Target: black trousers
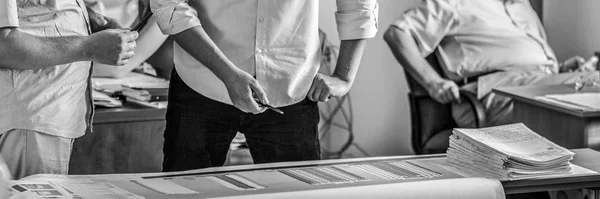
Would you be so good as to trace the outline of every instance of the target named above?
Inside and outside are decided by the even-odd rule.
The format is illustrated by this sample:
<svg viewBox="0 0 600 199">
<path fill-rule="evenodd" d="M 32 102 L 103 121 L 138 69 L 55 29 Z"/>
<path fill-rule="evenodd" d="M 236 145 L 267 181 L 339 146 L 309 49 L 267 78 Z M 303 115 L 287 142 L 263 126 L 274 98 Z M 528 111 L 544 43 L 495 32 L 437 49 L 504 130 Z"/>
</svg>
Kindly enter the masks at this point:
<svg viewBox="0 0 600 199">
<path fill-rule="evenodd" d="M 244 133 L 250 152 L 255 163 L 265 163 L 287 161 L 320 160 L 320 148 L 318 136 L 319 113 L 317 103 L 309 100 L 305 100 L 296 104 L 280 108 L 285 114 L 281 115 L 271 110 L 267 110 L 260 114 L 245 113 L 231 105 L 225 104 L 208 98 L 194 91 L 183 82 L 174 69 L 170 80 L 169 101 L 166 118 L 166 129 L 164 135 L 164 154 L 163 171 L 178 171 L 196 169 L 223 165 L 231 142 L 237 132 Z"/>
</svg>

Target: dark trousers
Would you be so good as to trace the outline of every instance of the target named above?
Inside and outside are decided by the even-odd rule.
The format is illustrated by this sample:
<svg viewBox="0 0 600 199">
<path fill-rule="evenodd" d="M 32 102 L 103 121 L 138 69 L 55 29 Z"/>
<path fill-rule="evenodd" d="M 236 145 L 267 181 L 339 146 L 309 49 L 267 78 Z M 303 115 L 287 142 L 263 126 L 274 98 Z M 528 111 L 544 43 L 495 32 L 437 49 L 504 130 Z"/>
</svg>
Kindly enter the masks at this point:
<svg viewBox="0 0 600 199">
<path fill-rule="evenodd" d="M 245 113 L 231 105 L 225 104 L 208 98 L 194 91 L 182 81 L 174 69 L 170 80 L 169 103 L 167 108 L 165 138 L 163 150 L 164 154 L 163 171 L 178 171 L 196 169 L 223 165 L 226 160 L 226 156 L 232 140 L 238 132 L 244 133 L 250 152 L 255 163 L 265 163 L 287 161 L 320 160 L 320 149 L 318 137 L 318 131 L 319 113 L 317 103 L 308 100 L 289 106 L 280 108 L 285 114 L 281 115 L 271 110 L 267 110 L 260 114 Z"/>
</svg>

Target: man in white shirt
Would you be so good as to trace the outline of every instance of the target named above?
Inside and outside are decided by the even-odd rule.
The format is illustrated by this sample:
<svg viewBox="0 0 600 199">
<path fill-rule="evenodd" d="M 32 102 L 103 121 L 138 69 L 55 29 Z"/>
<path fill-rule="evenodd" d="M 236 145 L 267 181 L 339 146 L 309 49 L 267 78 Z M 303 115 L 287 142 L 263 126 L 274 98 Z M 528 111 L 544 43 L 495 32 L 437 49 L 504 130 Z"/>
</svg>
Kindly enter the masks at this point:
<svg viewBox="0 0 600 199">
<path fill-rule="evenodd" d="M 87 11 L 82 0 L 1 0 L 0 5 L 0 103 L 0 154 L 8 165 L 13 179 L 19 179 L 26 176 L 40 173 L 67 174 L 73 140 L 91 129 L 91 119 L 93 108 L 91 101 L 90 85 L 91 61 L 116 65 L 124 65 L 133 54 L 138 33 L 120 29 L 105 29 L 114 27 L 108 25 L 111 20 Z"/>
<path fill-rule="evenodd" d="M 459 88 L 475 93 L 485 106 L 489 125 L 497 125 L 511 123 L 512 103 L 509 98 L 493 95 L 491 89 L 506 86 L 514 86 L 573 83 L 578 80 L 590 82 L 598 80 L 598 72 L 585 72 L 595 70 L 595 64 L 583 64 L 584 58 L 575 57 L 559 63 L 547 41 L 544 29 L 528 0 L 426 0 L 419 6 L 411 9 L 391 25 L 384 36 L 395 56 L 407 72 L 426 88 L 431 96 L 440 103 L 457 102 L 459 97 L 457 82 L 465 83 Z M 474 117 L 470 107 L 466 103 L 453 103 L 452 110 L 454 119 L 460 127 L 475 127 Z M 441 77 L 423 58 L 434 52 L 441 61 L 443 73 Z M 573 70 L 579 70 L 584 72 L 572 73 L 562 73 Z"/>
<path fill-rule="evenodd" d="M 231 0 L 208 1 L 192 0 L 184 2 L 177 0 L 151 0 L 151 7 L 163 32 L 172 36 L 176 41 L 174 52 L 175 71 L 171 78 L 164 150 L 165 160 L 163 166 L 164 171 L 184 170 L 223 165 L 231 140 L 238 131 L 244 133 L 255 163 L 320 159 L 320 151 L 317 129 L 319 118 L 316 101 L 326 101 L 331 97 L 338 97 L 346 94 L 353 83 L 367 38 L 374 37 L 377 31 L 377 0 L 337 0 L 336 18 L 341 41 L 340 54 L 334 74 L 330 76 L 318 74 L 320 60 L 318 26 L 319 0 L 293 0 L 277 1 L 247 0 L 243 1 Z M 258 105 L 257 101 L 280 108 L 285 114 L 281 115 Z"/>
</svg>

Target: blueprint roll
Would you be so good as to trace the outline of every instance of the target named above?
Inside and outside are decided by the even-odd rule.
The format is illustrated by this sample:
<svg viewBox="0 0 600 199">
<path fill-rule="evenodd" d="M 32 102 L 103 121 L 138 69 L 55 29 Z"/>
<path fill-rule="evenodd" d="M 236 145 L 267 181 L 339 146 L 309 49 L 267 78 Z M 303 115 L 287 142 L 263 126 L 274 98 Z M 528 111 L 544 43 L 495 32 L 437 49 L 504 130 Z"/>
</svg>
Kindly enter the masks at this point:
<svg viewBox="0 0 600 199">
<path fill-rule="evenodd" d="M 499 180 L 488 178 L 457 178 L 453 179 L 434 180 L 396 183 L 355 187 L 347 187 L 331 189 L 322 189 L 306 191 L 297 191 L 277 193 L 249 195 L 230 197 L 222 197 L 230 199 L 244 198 L 255 199 L 274 199 L 278 198 L 293 199 L 319 198 L 393 198 L 414 199 L 425 198 L 448 199 L 504 199 L 505 196 L 503 188 Z"/>
</svg>

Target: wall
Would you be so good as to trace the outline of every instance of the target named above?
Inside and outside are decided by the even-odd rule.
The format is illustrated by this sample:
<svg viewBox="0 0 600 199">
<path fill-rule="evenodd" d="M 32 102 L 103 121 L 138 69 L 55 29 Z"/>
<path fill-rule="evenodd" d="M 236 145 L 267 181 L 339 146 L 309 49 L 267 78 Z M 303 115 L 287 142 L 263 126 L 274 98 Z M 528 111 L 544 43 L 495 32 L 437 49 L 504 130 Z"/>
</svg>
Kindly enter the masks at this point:
<svg viewBox="0 0 600 199">
<path fill-rule="evenodd" d="M 379 32 L 375 38 L 369 40 L 363 57 L 361 66 L 351 92 L 354 115 L 354 129 L 356 142 L 373 156 L 412 154 L 410 143 L 410 117 L 407 96 L 408 90 L 402 69 L 391 53 L 387 45 L 383 40 L 382 35 L 392 21 L 399 17 L 405 10 L 418 4 L 421 0 L 379 0 Z M 320 27 L 326 32 L 330 39 L 339 43 L 335 22 L 334 13 L 336 9 L 335 1 L 331 0 L 320 1 Z M 363 156 L 354 147 L 347 152 L 351 156 Z M 335 143 L 347 137 L 340 133 L 333 137 Z"/>
<path fill-rule="evenodd" d="M 563 60 L 574 55 L 580 55 L 586 58 L 591 57 L 594 51 L 600 51 L 600 11 L 600 1 L 596 0 L 570 0 L 566 1 L 560 0 L 554 0 L 550 1 L 544 1 L 544 23 L 547 32 L 550 45 L 552 46 L 559 60 Z"/>
</svg>

